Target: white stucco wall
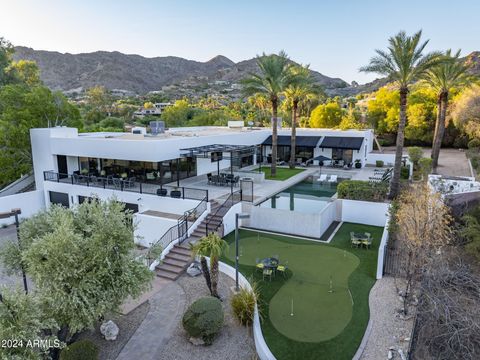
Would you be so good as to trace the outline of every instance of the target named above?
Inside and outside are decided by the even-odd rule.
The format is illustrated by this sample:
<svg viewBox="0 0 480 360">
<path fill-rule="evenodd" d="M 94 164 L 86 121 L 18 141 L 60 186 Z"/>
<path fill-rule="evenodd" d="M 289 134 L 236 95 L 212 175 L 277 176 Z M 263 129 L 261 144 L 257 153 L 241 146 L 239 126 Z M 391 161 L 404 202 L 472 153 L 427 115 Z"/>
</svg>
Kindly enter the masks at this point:
<svg viewBox="0 0 480 360">
<path fill-rule="evenodd" d="M 177 224 L 177 220 L 170 219 L 142 214 L 134 214 L 134 221 L 137 225 L 136 229 L 134 233 L 135 238 L 135 242 L 145 247 L 149 247 L 163 236 L 168 229 Z"/>
<path fill-rule="evenodd" d="M 21 219 L 27 218 L 35 214 L 40 211 L 45 209 L 45 203 L 44 198 L 43 191 L 39 190 L 11 195 L 0 197 L 0 212 L 8 212 L 15 208 L 20 208 L 22 212 L 19 217 Z M 0 224 L 13 224 L 16 218 L 12 217 L 7 219 L 0 219 Z"/>
<path fill-rule="evenodd" d="M 385 222 L 388 212 L 389 204 L 387 203 L 362 201 L 339 199 L 342 202 L 341 221 L 346 222 L 358 223 L 376 226 L 385 226 Z"/>
<path fill-rule="evenodd" d="M 225 214 L 223 218 L 223 222 L 224 236 L 235 230 L 235 218 L 237 213 L 241 213 L 242 211 L 242 204 L 240 203 L 236 203 L 238 204 L 233 205 L 226 214 Z M 242 220 L 240 220 L 240 222 L 239 226 L 241 226 L 242 222 Z"/>
<path fill-rule="evenodd" d="M 120 201 L 139 205 L 139 213 L 148 210 L 153 210 L 182 215 L 186 211 L 191 209 L 198 205 L 199 201 L 187 199 L 184 200 L 139 193 L 99 188 L 90 187 L 79 185 L 74 185 L 66 183 L 59 183 L 48 181 L 44 181 L 45 195 L 45 203 L 49 204 L 49 196 L 48 191 L 54 191 L 64 193 L 68 193 L 70 204 L 74 204 L 78 203 L 78 196 L 96 196 L 101 199 L 106 200 L 115 197 Z"/>
</svg>

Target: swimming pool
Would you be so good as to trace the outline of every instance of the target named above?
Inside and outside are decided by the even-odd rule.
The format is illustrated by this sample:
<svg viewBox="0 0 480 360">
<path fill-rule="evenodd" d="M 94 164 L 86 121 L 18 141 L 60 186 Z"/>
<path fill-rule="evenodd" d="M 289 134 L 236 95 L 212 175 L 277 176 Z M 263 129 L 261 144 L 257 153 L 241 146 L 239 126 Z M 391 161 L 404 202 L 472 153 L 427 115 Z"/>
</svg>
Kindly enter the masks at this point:
<svg viewBox="0 0 480 360">
<path fill-rule="evenodd" d="M 319 182 L 310 177 L 305 180 L 295 184 L 261 203 L 259 206 L 262 207 L 310 213 L 316 213 L 321 211 L 328 203 L 332 201 L 332 196 L 336 193 L 337 185 L 339 183 Z"/>
</svg>

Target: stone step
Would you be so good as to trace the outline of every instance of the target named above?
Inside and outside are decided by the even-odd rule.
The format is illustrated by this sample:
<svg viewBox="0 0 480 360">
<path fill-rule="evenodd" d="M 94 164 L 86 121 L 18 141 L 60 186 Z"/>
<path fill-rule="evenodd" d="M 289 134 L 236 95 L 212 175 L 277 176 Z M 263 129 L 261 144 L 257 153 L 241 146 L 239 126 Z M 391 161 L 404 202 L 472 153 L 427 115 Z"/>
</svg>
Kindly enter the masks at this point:
<svg viewBox="0 0 480 360">
<path fill-rule="evenodd" d="M 179 274 L 179 273 L 183 272 L 183 271 L 185 267 L 183 267 L 173 266 L 168 264 L 162 263 L 155 268 L 158 270 L 167 271 L 175 274 Z"/>
<path fill-rule="evenodd" d="M 156 276 L 167 279 L 172 280 L 176 280 L 180 275 L 181 274 L 176 274 L 166 271 L 160 270 L 156 270 Z"/>
<path fill-rule="evenodd" d="M 188 262 L 191 257 L 190 255 L 186 255 L 177 253 L 170 251 L 165 257 L 165 259 L 170 258 L 179 261 Z"/>
<path fill-rule="evenodd" d="M 162 263 L 163 264 L 180 267 L 180 268 L 184 268 L 186 266 L 187 262 L 179 260 L 178 260 L 171 258 L 165 257 Z"/>
<path fill-rule="evenodd" d="M 189 249 L 178 246 L 174 246 L 170 251 L 171 252 L 182 254 L 182 255 L 191 256 L 191 250 Z"/>
</svg>

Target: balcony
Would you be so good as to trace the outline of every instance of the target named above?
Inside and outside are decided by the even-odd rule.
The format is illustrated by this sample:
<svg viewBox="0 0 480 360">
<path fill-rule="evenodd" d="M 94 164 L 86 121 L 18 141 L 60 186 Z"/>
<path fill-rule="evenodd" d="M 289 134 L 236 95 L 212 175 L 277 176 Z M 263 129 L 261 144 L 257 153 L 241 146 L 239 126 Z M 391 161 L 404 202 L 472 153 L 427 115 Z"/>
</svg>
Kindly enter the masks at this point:
<svg viewBox="0 0 480 360">
<path fill-rule="evenodd" d="M 208 190 L 177 186 L 163 185 L 136 181 L 132 178 L 128 179 L 124 179 L 113 177 L 102 177 L 90 175 L 64 174 L 51 171 L 44 171 L 44 180 L 47 181 L 76 185 L 120 191 L 154 195 L 181 199 L 202 200 L 208 201 Z"/>
</svg>

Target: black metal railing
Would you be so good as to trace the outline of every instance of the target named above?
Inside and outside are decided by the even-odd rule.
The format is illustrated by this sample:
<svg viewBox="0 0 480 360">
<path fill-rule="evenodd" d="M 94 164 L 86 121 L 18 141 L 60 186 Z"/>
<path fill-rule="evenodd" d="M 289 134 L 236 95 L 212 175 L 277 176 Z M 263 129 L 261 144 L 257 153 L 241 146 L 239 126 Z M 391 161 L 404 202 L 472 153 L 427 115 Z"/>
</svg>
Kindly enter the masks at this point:
<svg viewBox="0 0 480 360">
<path fill-rule="evenodd" d="M 207 200 L 206 196 L 195 208 L 185 211 L 183 215 L 178 219 L 177 223 L 168 229 L 162 236 L 153 246 L 160 245 L 164 249 L 171 243 L 178 239 L 180 244 L 188 237 L 188 231 L 195 222 L 207 209 L 208 198 Z"/>
<path fill-rule="evenodd" d="M 231 207 L 236 204 L 242 201 L 242 191 L 238 190 L 230 194 L 224 202 L 220 206 L 212 216 L 208 222 L 206 222 L 205 227 L 206 235 L 213 233 L 218 233 L 219 228 L 223 225 L 223 218 Z M 221 235 L 223 234 L 218 234 Z"/>
<path fill-rule="evenodd" d="M 59 173 L 52 171 L 44 171 L 44 180 L 75 185 L 129 192 L 133 192 L 143 194 L 147 194 L 182 199 L 202 200 L 206 198 L 208 202 L 208 190 L 178 186 L 163 185 L 138 181 L 134 178 L 124 179 L 112 177 L 103 177 L 90 175 L 70 174 Z"/>
</svg>

